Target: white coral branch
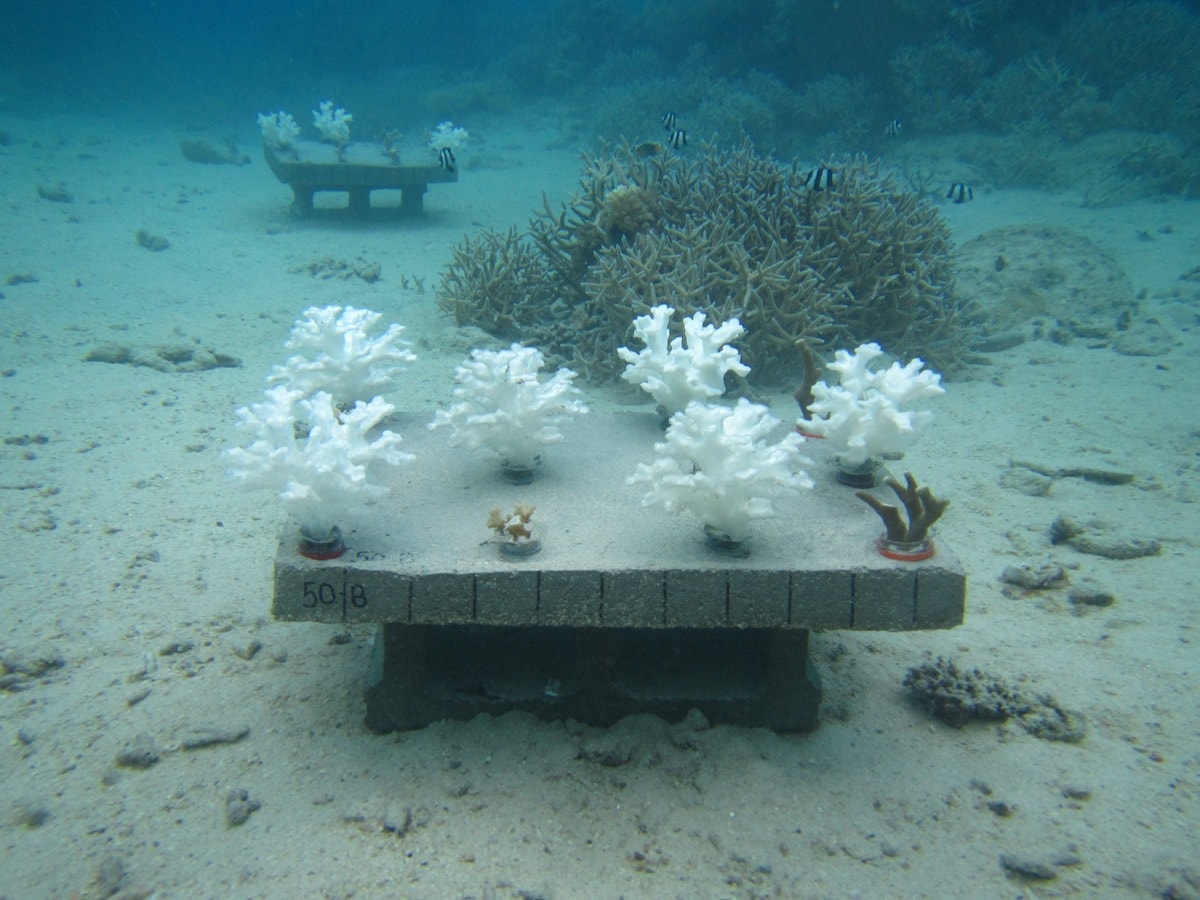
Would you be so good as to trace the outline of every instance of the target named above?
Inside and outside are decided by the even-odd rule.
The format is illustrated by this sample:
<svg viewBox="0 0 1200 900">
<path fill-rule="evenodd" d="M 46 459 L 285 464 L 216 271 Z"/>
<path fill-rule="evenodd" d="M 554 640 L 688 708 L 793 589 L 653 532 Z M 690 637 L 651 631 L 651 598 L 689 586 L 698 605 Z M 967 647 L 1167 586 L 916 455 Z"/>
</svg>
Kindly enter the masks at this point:
<svg viewBox="0 0 1200 900">
<path fill-rule="evenodd" d="M 897 361 L 885 370 L 872 371 L 870 363 L 884 353 L 876 342 L 860 345 L 853 354 L 840 349 L 828 368 L 839 375 L 840 384 L 832 386 L 821 380 L 812 387 L 813 401 L 808 406 L 809 418 L 799 420 L 798 425 L 805 432 L 825 437 L 839 454 L 844 465 L 855 466 L 881 454 L 899 452 L 912 444 L 933 419 L 932 411 L 904 409 L 907 404 L 944 393 L 938 373 L 925 369 L 922 359 L 915 358 L 902 367 Z"/>
<path fill-rule="evenodd" d="M 314 124 L 323 139 L 340 147 L 348 143 L 350 135 L 350 124 L 354 117 L 343 108 L 334 106 L 332 101 L 326 100 L 319 104 L 319 110 L 312 111 Z"/>
<path fill-rule="evenodd" d="M 804 437 L 791 430 L 776 443 L 768 443 L 769 435 L 781 424 L 766 407 L 741 398 L 733 408 L 695 401 L 671 418 L 665 441 L 655 444 L 656 458 L 652 464 L 640 463 L 626 483 L 649 485 L 642 499 L 643 506 L 656 506 L 669 512 L 690 511 L 706 525 L 738 542 L 747 538 L 753 519 L 776 515 L 773 501 L 782 495 L 813 486 L 812 478 L 799 466 L 812 463 L 798 453 Z"/>
<path fill-rule="evenodd" d="M 641 387 L 670 415 L 683 409 L 692 401 L 702 401 L 722 396 L 725 390 L 724 377 L 728 371 L 743 377 L 751 370 L 741 362 L 738 350 L 728 344 L 745 333 L 737 317 L 717 325 L 705 324 L 705 315 L 701 310 L 683 320 L 684 336 L 670 338 L 670 320 L 675 310 L 666 304 L 651 308 L 650 314 L 636 317 L 633 324 L 636 337 L 647 346 L 637 353 L 625 347 L 618 348 L 618 354 L 627 364 L 621 378 Z"/>
<path fill-rule="evenodd" d="M 545 361 L 538 349 L 513 344 L 510 349 L 499 351 L 472 349 L 471 357 L 456 368 L 454 395 L 459 401 L 446 409 L 437 411 L 430 428 L 449 426 L 453 429 L 451 445 L 492 449 L 511 467 L 533 467 L 540 447 L 564 440 L 559 427 L 569 416 L 587 413 L 587 405 L 575 398 L 580 392 L 572 383 L 576 373 L 566 368 L 557 370 L 549 380 L 542 382 L 538 374 Z"/>
<path fill-rule="evenodd" d="M 369 334 L 381 317 L 380 313 L 353 307 L 328 306 L 308 308 L 304 313 L 307 318 L 296 321 L 285 347 L 306 353 L 290 357 L 283 366 L 275 366 L 267 380 L 271 384 L 286 383 L 308 395 L 322 390 L 332 395 L 337 406 L 344 408 L 386 392 L 394 380 L 417 357 L 408 349 L 411 345 L 402 338 L 404 327 L 393 322 L 382 335 L 374 337 Z"/>
<path fill-rule="evenodd" d="M 310 534 L 323 535 L 369 499 L 387 494 L 387 488 L 370 479 L 369 464 L 378 461 L 394 466 L 415 458 L 397 448 L 403 438 L 389 429 L 369 437 L 369 433 L 395 409 L 380 397 L 341 413 L 328 393 L 319 392 L 306 399 L 302 391 L 281 385 L 268 390 L 264 402 L 237 409 L 238 427 L 253 439 L 247 446 L 228 449 L 224 455 L 231 465 L 229 475 L 239 484 L 248 488 L 265 488 L 277 492 L 286 511 Z M 307 435 L 297 435 L 297 424 L 308 428 Z"/>
</svg>

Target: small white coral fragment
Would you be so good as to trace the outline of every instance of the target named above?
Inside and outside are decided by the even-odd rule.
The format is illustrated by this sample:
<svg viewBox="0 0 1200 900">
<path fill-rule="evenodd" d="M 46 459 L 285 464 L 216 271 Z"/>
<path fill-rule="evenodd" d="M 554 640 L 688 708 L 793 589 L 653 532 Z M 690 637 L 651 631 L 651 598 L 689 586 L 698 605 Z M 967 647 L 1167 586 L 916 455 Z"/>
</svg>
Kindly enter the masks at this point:
<svg viewBox="0 0 1200 900">
<path fill-rule="evenodd" d="M 912 444 L 933 419 L 932 411 L 904 409 L 907 404 L 944 393 L 939 374 L 925 368 L 922 359 L 915 358 L 902 367 L 897 361 L 885 370 L 873 371 L 869 364 L 884 353 L 876 342 L 858 346 L 853 353 L 839 349 L 829 368 L 839 376 L 840 383 L 832 386 L 821 380 L 812 387 L 813 401 L 808 405 L 809 417 L 798 420 L 798 425 L 804 432 L 825 437 L 839 454 L 842 465 L 858 466 L 883 453 L 898 453 Z"/>
<path fill-rule="evenodd" d="M 753 519 L 776 515 L 773 500 L 786 493 L 812 487 L 813 481 L 800 466 L 811 462 L 798 453 L 804 437 L 791 430 L 775 443 L 768 443 L 769 436 L 781 423 L 766 407 L 741 398 L 734 407 L 694 401 L 670 419 L 665 441 L 655 444 L 656 458 L 652 464 L 641 463 L 626 483 L 643 484 L 649 487 L 642 500 L 642 506 L 657 506 L 669 512 L 690 511 L 706 526 L 736 542 L 747 539 Z"/>
<path fill-rule="evenodd" d="M 510 349 L 498 351 L 473 349 L 470 358 L 456 368 L 453 395 L 459 401 L 446 409 L 437 411 L 429 428 L 452 427 L 451 444 L 475 448 L 487 448 L 497 452 L 508 467 L 533 468 L 540 447 L 564 440 L 559 427 L 569 416 L 587 413 L 587 406 L 576 398 L 581 392 L 571 384 L 576 374 L 567 368 L 559 369 L 544 383 L 538 374 L 544 363 L 543 355 L 535 348 L 513 344 Z"/>
<path fill-rule="evenodd" d="M 386 392 L 396 378 L 417 357 L 409 350 L 410 344 L 402 338 L 404 327 L 393 322 L 382 334 L 373 337 L 370 333 L 381 317 L 379 313 L 353 306 L 311 307 L 303 312 L 306 318 L 296 321 L 285 347 L 305 353 L 291 357 L 281 366 L 275 366 L 267 379 L 270 384 L 285 383 L 307 395 L 321 390 L 329 393 L 338 407 L 344 408 Z"/>
<path fill-rule="evenodd" d="M 266 401 L 238 409 L 239 429 L 251 436 L 248 446 L 228 449 L 224 454 L 231 466 L 229 474 L 238 484 L 250 488 L 266 488 L 276 492 L 286 510 L 307 534 L 325 535 L 370 498 L 386 495 L 388 488 L 371 480 L 368 466 L 375 461 L 393 465 L 413 460 L 413 456 L 398 449 L 401 436 L 387 429 L 372 436 L 371 431 L 395 409 L 379 396 L 366 403 L 360 402 L 348 411 L 339 411 L 330 395 L 321 391 L 308 398 L 299 390 L 280 385 L 266 391 Z M 297 434 L 297 424 L 308 428 L 307 434 Z"/>
<path fill-rule="evenodd" d="M 728 343 L 741 336 L 744 330 L 738 319 L 732 318 L 719 325 L 705 324 L 705 314 L 699 311 L 683 320 L 684 336 L 670 337 L 670 320 L 675 310 L 666 304 L 651 308 L 650 314 L 637 317 L 633 322 L 635 334 L 646 346 L 639 353 L 622 346 L 617 352 L 627 365 L 622 377 L 650 394 L 669 416 L 683 409 L 692 401 L 702 401 L 722 396 L 725 390 L 724 377 L 728 371 L 744 378 L 751 369 L 740 361 L 740 353 Z"/>
</svg>

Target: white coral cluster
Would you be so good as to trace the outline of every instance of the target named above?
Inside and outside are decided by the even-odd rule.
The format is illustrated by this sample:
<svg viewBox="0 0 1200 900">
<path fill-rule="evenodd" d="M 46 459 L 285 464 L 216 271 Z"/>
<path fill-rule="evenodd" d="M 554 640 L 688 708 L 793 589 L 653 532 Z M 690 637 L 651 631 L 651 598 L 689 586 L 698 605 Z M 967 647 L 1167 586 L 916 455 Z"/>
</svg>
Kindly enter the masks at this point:
<svg viewBox="0 0 1200 900">
<path fill-rule="evenodd" d="M 665 441 L 655 444 L 656 458 L 652 464 L 641 463 L 626 483 L 649 485 L 641 505 L 659 507 L 669 512 L 690 511 L 715 532 L 737 543 L 746 540 L 753 519 L 776 515 L 772 501 L 783 494 L 814 486 L 811 478 L 799 465 L 811 463 L 798 452 L 804 438 L 793 430 L 774 443 L 768 443 L 769 435 L 781 424 L 766 407 L 741 398 L 734 407 L 694 401 L 670 419 Z"/>
<path fill-rule="evenodd" d="M 740 359 L 740 353 L 728 343 L 741 336 L 745 329 L 735 317 L 717 326 L 705 323 L 705 314 L 699 311 L 683 320 L 684 336 L 670 338 L 670 321 L 675 310 L 666 304 L 651 308 L 650 314 L 637 317 L 633 322 L 635 335 L 647 346 L 637 353 L 623 346 L 617 352 L 627 365 L 622 377 L 650 394 L 669 416 L 684 409 L 693 401 L 702 401 L 721 396 L 725 392 L 724 376 L 727 371 L 743 377 L 751 371 Z"/>
<path fill-rule="evenodd" d="M 370 334 L 381 317 L 380 313 L 348 306 L 309 307 L 304 313 L 305 318 L 296 322 L 285 347 L 304 353 L 290 357 L 283 365 L 274 367 L 267 381 L 272 384 L 287 383 L 307 395 L 319 390 L 329 393 L 339 408 L 348 408 L 358 401 L 366 401 L 387 390 L 397 376 L 416 358 L 403 338 L 404 326 L 393 323 L 378 337 Z"/>
<path fill-rule="evenodd" d="M 343 108 L 334 106 L 332 101 L 327 100 L 320 103 L 319 109 L 313 111 L 313 121 L 315 126 L 323 139 L 340 147 L 344 145 L 349 141 L 350 133 L 349 127 L 354 117 Z"/>
<path fill-rule="evenodd" d="M 564 440 L 559 427 L 569 416 L 587 413 L 588 407 L 575 397 L 581 392 L 571 384 L 576 373 L 563 367 L 545 382 L 538 375 L 544 364 L 543 354 L 535 348 L 513 344 L 510 349 L 498 351 L 473 349 L 469 359 L 456 367 L 453 395 L 458 401 L 448 408 L 436 412 L 430 429 L 446 426 L 453 428 L 451 444 L 474 448 L 488 448 L 499 454 L 505 465 L 514 468 L 533 468 L 541 447 Z"/>
<path fill-rule="evenodd" d="M 370 432 L 395 409 L 380 397 L 357 403 L 349 411 L 339 411 L 329 393 L 319 391 L 307 397 L 304 391 L 280 385 L 266 391 L 266 401 L 237 409 L 238 427 L 252 438 L 247 446 L 228 449 L 224 455 L 231 465 L 230 476 L 239 484 L 253 488 L 266 488 L 276 491 L 286 511 L 295 519 L 305 534 L 319 539 L 331 533 L 344 517 L 368 499 L 386 494 L 387 488 L 370 480 L 368 466 L 376 461 L 394 465 L 414 459 L 397 448 L 402 438 L 388 429 L 371 436 Z"/>
<path fill-rule="evenodd" d="M 273 113 L 261 113 L 256 117 L 261 130 L 264 142 L 271 147 L 282 149 L 291 149 L 300 133 L 300 128 L 292 116 L 286 112 L 281 111 Z"/>
<path fill-rule="evenodd" d="M 440 123 L 430 132 L 429 147 L 436 152 L 444 148 L 456 151 L 466 144 L 470 134 L 466 129 L 454 126 L 451 121 L 445 121 Z"/>
<path fill-rule="evenodd" d="M 814 399 L 808 408 L 810 417 L 796 423 L 805 432 L 826 438 L 838 453 L 843 466 L 859 466 L 884 453 L 897 453 L 910 446 L 933 419 L 932 411 L 904 409 L 907 404 L 944 393 L 939 374 L 925 368 L 922 359 L 915 358 L 902 367 L 897 361 L 885 370 L 872 371 L 870 363 L 884 353 L 878 343 L 867 343 L 856 348 L 853 354 L 839 349 L 829 368 L 839 376 L 840 384 L 832 386 L 820 380 L 812 389 Z"/>
<path fill-rule="evenodd" d="M 380 395 L 415 357 L 400 336 L 404 327 L 394 324 L 375 338 L 370 333 L 381 314 L 352 307 L 310 307 L 293 327 L 287 348 L 312 350 L 309 357 L 296 355 L 272 370 L 264 402 L 237 409 L 240 430 L 250 435 L 250 444 L 225 451 L 232 479 L 245 486 L 275 489 L 284 506 L 307 535 L 318 538 L 328 535 L 344 516 L 370 498 L 386 494 L 386 487 L 371 480 L 369 466 L 374 461 L 395 465 L 414 457 L 397 449 L 402 437 L 389 430 L 373 431 L 395 408 Z"/>
</svg>

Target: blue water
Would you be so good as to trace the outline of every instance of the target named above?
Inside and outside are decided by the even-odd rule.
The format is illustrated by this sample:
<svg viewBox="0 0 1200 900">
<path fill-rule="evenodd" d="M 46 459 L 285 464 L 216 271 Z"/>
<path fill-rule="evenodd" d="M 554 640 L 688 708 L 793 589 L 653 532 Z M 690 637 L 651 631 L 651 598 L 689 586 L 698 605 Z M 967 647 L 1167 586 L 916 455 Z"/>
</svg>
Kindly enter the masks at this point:
<svg viewBox="0 0 1200 900">
<path fill-rule="evenodd" d="M 856 94 L 857 114 L 912 117 L 902 101 L 912 76 L 896 69 L 897 54 L 907 48 L 948 41 L 964 53 L 984 54 L 983 68 L 992 75 L 1032 54 L 1053 58 L 1098 89 L 1105 102 L 1134 80 L 1169 74 L 1178 81 L 1173 96 L 1181 110 L 1192 105 L 1197 82 L 1195 5 L 1158 0 L 1143 3 L 1015 0 L 847 0 L 704 2 L 609 0 L 505 3 L 495 0 L 458 4 L 354 0 L 318 2 L 90 2 L 79 0 L 48 4 L 7 0 L 0 44 L 9 103 L 63 107 L 186 108 L 202 115 L 234 115 L 251 98 L 303 91 L 326 94 L 376 81 L 390 73 L 432 68 L 445 85 L 468 79 L 511 79 L 524 103 L 549 95 L 581 100 L 604 86 L 613 62 L 634 53 L 645 76 L 689 74 L 740 80 L 752 72 L 778 78 L 782 89 L 798 92 L 831 74 L 865 81 L 865 106 Z M 971 64 L 927 73 L 934 88 L 954 94 L 977 75 Z M 969 110 L 958 121 L 964 129 L 978 123 Z M 1115 112 L 1119 124 L 1135 114 Z"/>
<path fill-rule="evenodd" d="M 1200 897 L 1196 671 L 1200 436 L 1200 12 L 1183 0 L 543 0 L 539 2 L 0 0 L 0 513 L 5 541 L 0 576 L 0 897 L 1003 897 L 1050 891 L 1100 897 Z M 622 140 L 689 163 L 745 144 L 797 173 L 862 152 L 945 224 L 960 296 L 978 330 L 933 406 L 935 421 L 892 471 L 910 469 L 950 506 L 934 530 L 940 554 L 967 572 L 967 618 L 953 630 L 813 632 L 809 650 L 824 687 L 820 728 L 804 735 L 635 715 L 608 729 L 511 713 L 378 736 L 364 727 L 363 674 L 372 670 L 374 630 L 362 624 L 281 622 L 270 617 L 275 551 L 296 532 L 270 492 L 233 492 L 222 451 L 244 440 L 233 410 L 262 399 L 263 377 L 291 353 L 282 343 L 309 306 L 356 304 L 406 326 L 417 358 L 387 397 L 413 422 L 450 403 L 455 367 L 473 349 L 526 338 L 460 329 L 438 305 L 442 278 L 463 239 L 526 226 L 544 203 L 557 212 L 578 186 L 581 156 Z M 436 165 L 428 131 L 447 119 L 469 130 L 455 182 L 430 184 L 423 217 L 290 216 L 291 191 L 263 163 L 256 114 L 287 109 L 314 141 L 310 112 L 326 99 L 353 112 L 354 151 L 386 163 L 373 142 L 392 128 L 421 165 Z M 904 673 L 941 656 L 1058 703 L 1088 723 L 1082 743 L 1049 742 L 1012 723 L 942 724 L 904 693 Z M 563 509 L 542 508 L 547 561 L 581 514 L 637 537 L 656 555 L 704 551 L 699 525 L 639 505 L 639 488 L 604 510 L 589 508 L 586 474 Z M 418 458 L 347 535 L 383 519 L 388 541 L 439 541 L 405 513 L 422 481 Z M 579 376 L 595 415 L 653 408 L 637 391 Z M 508 485 L 483 498 L 455 544 L 465 557 L 489 540 L 487 508 L 526 500 Z M 796 384 L 752 383 L 740 391 L 768 403 L 790 431 Z M 197 165 L 179 151 L 193 137 L 231 151 L 230 165 Z M 532 666 L 547 697 L 571 689 L 555 655 Z M 657 667 L 684 684 L 698 655 L 667 652 Z M 193 354 L 236 362 L 199 372 L 167 363 Z M 185 750 L 190 735 L 226 728 L 231 743 Z M 671 149 L 665 113 L 689 136 Z M 1052 542 L 1075 527 L 1094 542 Z M 777 529 L 807 540 L 804 518 Z M 492 699 L 484 676 L 464 689 Z"/>
</svg>

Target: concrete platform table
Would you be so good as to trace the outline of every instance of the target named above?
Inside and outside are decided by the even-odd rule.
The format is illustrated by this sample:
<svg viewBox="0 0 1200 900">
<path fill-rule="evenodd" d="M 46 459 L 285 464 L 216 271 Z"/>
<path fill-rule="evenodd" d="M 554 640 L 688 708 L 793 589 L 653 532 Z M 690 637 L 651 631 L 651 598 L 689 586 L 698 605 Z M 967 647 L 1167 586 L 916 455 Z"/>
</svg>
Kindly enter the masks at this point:
<svg viewBox="0 0 1200 900">
<path fill-rule="evenodd" d="M 755 521 L 748 557 L 731 557 L 708 548 L 696 519 L 640 506 L 643 488 L 624 483 L 639 462 L 649 462 L 662 432 L 656 414 L 592 412 L 565 426 L 566 442 L 547 447 L 532 484 L 506 483 L 494 457 L 448 446 L 448 430 L 427 431 L 431 415 L 402 415 L 388 422 L 418 460 L 385 473 L 393 493 L 343 528 L 349 551 L 337 560 L 313 561 L 299 554 L 294 526 L 284 533 L 276 556 L 273 613 L 279 620 L 378 625 L 375 658 L 367 690 L 367 722 L 379 731 L 419 727 L 436 720 L 518 709 L 605 725 L 633 712 L 651 712 L 676 721 L 695 706 L 714 722 L 769 726 L 780 731 L 811 730 L 819 720 L 820 684 L 807 652 L 810 631 L 943 629 L 962 623 L 966 576 L 943 539 L 929 561 L 908 564 L 883 558 L 873 544 L 883 528 L 876 514 L 833 478 L 833 462 L 818 440 L 806 443 L 817 487 L 778 503 L 779 517 Z M 490 507 L 509 510 L 520 501 L 534 504 L 543 547 L 535 556 L 513 559 L 499 553 L 497 534 L 485 527 Z"/>
<path fill-rule="evenodd" d="M 405 165 L 391 160 L 376 142 L 351 142 L 345 145 L 341 159 L 335 146 L 328 143 L 298 140 L 290 152 L 264 145 L 264 155 L 269 166 L 280 182 L 290 185 L 293 191 L 292 214 L 302 216 L 314 211 L 314 195 L 318 192 L 345 192 L 348 196 L 348 206 L 351 216 L 366 216 L 370 209 L 370 195 L 373 190 L 397 189 L 401 191 L 401 213 L 420 215 L 423 211 L 423 197 L 429 183 L 457 182 L 457 172 L 445 170 L 432 162 L 428 165 Z"/>
</svg>

